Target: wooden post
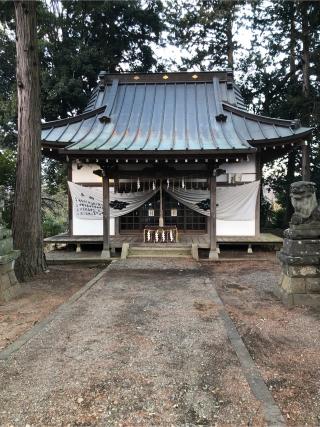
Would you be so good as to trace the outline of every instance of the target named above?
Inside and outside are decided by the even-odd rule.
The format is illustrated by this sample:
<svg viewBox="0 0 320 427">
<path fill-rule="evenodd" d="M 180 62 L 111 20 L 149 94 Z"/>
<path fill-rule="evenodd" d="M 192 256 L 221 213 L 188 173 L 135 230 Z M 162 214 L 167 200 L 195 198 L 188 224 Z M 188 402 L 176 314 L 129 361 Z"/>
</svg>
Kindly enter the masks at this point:
<svg viewBox="0 0 320 427">
<path fill-rule="evenodd" d="M 115 235 L 119 235 L 120 233 L 120 217 L 115 217 Z M 116 194 L 119 190 L 119 180 L 118 178 L 114 178 L 114 191 Z"/>
<path fill-rule="evenodd" d="M 103 171 L 102 181 L 103 187 L 103 249 L 101 255 L 102 258 L 106 259 L 110 259 L 110 208 L 109 204 L 110 200 L 109 185 L 109 177 L 107 176 L 105 171 Z"/>
<path fill-rule="evenodd" d="M 306 140 L 302 146 L 302 168 L 301 173 L 303 182 L 304 181 L 310 181 L 310 148 L 307 141 Z"/>
<path fill-rule="evenodd" d="M 69 231 L 69 235 L 72 236 L 73 234 L 73 207 L 71 195 L 70 190 L 68 185 L 68 215 Z M 72 162 L 68 164 L 68 181 L 72 182 Z"/>
<path fill-rule="evenodd" d="M 163 208 L 163 202 L 162 185 L 162 179 L 160 179 L 160 205 L 159 222 L 159 227 L 163 227 L 164 225 Z"/>
<path fill-rule="evenodd" d="M 216 172 L 214 169 L 211 174 L 209 179 L 210 193 L 210 216 L 209 227 L 210 245 L 209 260 L 218 260 L 219 256 L 217 248 L 216 223 L 216 199 L 217 201 L 216 192 Z"/>
<path fill-rule="evenodd" d="M 260 180 L 260 184 L 257 196 L 255 211 L 255 236 L 259 236 L 260 232 L 260 220 L 261 200 L 261 184 L 262 172 L 261 157 L 261 153 L 260 151 L 256 153 L 256 180 Z"/>
</svg>

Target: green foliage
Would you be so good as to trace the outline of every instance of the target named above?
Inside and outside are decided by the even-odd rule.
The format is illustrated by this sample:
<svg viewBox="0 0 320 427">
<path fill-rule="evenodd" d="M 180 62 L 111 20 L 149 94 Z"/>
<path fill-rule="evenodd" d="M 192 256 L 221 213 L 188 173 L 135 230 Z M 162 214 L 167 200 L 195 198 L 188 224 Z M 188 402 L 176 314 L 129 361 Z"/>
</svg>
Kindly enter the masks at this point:
<svg viewBox="0 0 320 427">
<path fill-rule="evenodd" d="M 157 64 L 150 44 L 158 43 L 163 26 L 160 17 L 162 10 L 161 1 L 151 0 L 146 1 L 132 0 L 128 1 L 63 1 L 56 6 L 55 13 L 44 6 L 39 9 L 39 15 L 42 62 L 42 93 L 43 117 L 50 120 L 69 115 L 80 111 L 85 107 L 92 88 L 96 86 L 97 76 L 100 70 L 115 72 L 123 70 L 149 71 Z"/>
<path fill-rule="evenodd" d="M 115 72 L 124 70 L 148 71 L 157 66 L 152 44 L 158 44 L 163 27 L 161 16 L 163 7 L 161 1 L 155 0 L 106 1 L 54 1 L 47 2 L 37 2 L 38 26 L 41 74 L 42 117 L 47 121 L 76 114 L 85 108 L 91 90 L 96 86 L 97 76 L 100 70 Z M 0 14 L 0 149 L 9 148 L 15 150 L 17 142 L 16 88 L 14 22 L 14 4 L 10 1 L 1 1 Z M 62 190 L 66 191 L 66 166 L 54 160 L 44 158 L 43 167 L 43 187 L 48 194 L 53 195 Z M 1 179 L 14 189 L 13 177 L 6 172 L 13 166 L 11 161 L 6 154 L 1 160 Z"/>
<path fill-rule="evenodd" d="M 16 161 L 15 152 L 9 149 L 4 149 L 6 150 L 0 151 L 0 185 L 4 187 L 7 193 L 13 191 L 15 183 L 15 177 Z"/>
<path fill-rule="evenodd" d="M 261 1 L 254 6 L 251 27 L 254 37 L 251 49 L 241 60 L 240 65 L 242 72 L 242 90 L 248 104 L 253 105 L 256 112 L 266 115 L 288 119 L 300 119 L 302 125 L 315 127 L 311 148 L 311 178 L 320 188 L 320 177 L 318 165 L 320 136 L 319 132 L 320 106 L 320 89 L 319 84 L 320 76 L 318 62 L 319 55 L 320 9 L 320 2 L 302 1 L 293 2 L 276 0 L 272 2 Z M 290 184 L 301 179 L 301 149 L 292 154 L 267 165 L 268 173 L 267 184 L 274 192 L 281 207 L 279 211 L 275 212 L 272 222 L 275 226 L 286 227 L 292 213 L 292 209 L 289 196 Z"/>
<path fill-rule="evenodd" d="M 169 0 L 167 3 L 166 14 L 166 18 L 170 30 L 169 41 L 180 48 L 184 48 L 188 53 L 182 57 L 183 69 L 199 69 L 204 71 L 222 69 L 233 66 L 233 52 L 237 47 L 235 35 L 233 30 L 235 21 L 243 18 L 243 10 L 240 11 L 240 7 L 245 4 L 245 1 L 206 0 L 186 2 L 182 0 Z"/>
<path fill-rule="evenodd" d="M 63 218 L 58 218 L 53 214 L 46 214 L 43 219 L 43 234 L 44 238 L 49 237 L 65 232 L 67 229 L 67 225 Z"/>
<path fill-rule="evenodd" d="M 12 212 L 13 200 L 13 195 L 15 183 L 15 179 L 16 161 L 15 152 L 9 149 L 6 149 L 2 151 L 0 149 L 0 186 L 3 186 L 6 194 L 5 200 L 5 204 L 3 213 L 3 217 L 4 221 L 9 228 L 11 225 Z"/>
<path fill-rule="evenodd" d="M 63 190 L 59 190 L 54 195 L 50 195 L 44 194 L 42 197 L 42 217 L 43 231 L 44 237 L 49 237 L 61 233 L 66 232 L 68 227 L 68 215 L 67 200 L 67 196 Z"/>
<path fill-rule="evenodd" d="M 15 73 L 15 46 L 14 39 L 8 35 L 8 33 L 0 26 L 0 105 L 0 147 L 7 147 L 14 148 L 16 145 L 16 135 L 15 131 L 16 115 L 16 96 Z"/>
<path fill-rule="evenodd" d="M 61 191 L 67 192 L 67 164 L 51 159 L 44 159 L 43 164 L 42 170 L 43 180 L 43 186 L 49 195 L 54 195 Z"/>
</svg>

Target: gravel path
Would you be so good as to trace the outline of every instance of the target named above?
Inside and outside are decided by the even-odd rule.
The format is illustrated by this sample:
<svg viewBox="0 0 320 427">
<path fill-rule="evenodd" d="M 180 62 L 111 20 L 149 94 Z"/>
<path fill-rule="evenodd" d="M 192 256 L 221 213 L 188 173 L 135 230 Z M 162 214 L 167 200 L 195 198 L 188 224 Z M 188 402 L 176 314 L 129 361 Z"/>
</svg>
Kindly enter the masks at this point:
<svg viewBox="0 0 320 427">
<path fill-rule="evenodd" d="M 254 398 L 244 377 L 237 358 L 228 338 L 218 307 L 208 295 L 208 274 L 198 263 L 188 260 L 132 260 L 113 263 L 104 276 L 66 311 L 59 313 L 49 325 L 34 337 L 7 361 L 0 361 L 0 425 L 29 426 L 90 426 L 211 425 L 264 425 L 260 403 Z"/>
</svg>

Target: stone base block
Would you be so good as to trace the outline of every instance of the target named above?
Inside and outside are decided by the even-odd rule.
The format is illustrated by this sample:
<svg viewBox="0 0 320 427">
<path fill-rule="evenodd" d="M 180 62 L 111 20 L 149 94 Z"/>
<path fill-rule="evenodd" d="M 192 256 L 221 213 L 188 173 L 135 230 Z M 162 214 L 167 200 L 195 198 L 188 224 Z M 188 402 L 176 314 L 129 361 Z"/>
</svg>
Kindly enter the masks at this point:
<svg viewBox="0 0 320 427">
<path fill-rule="evenodd" d="M 0 302 L 6 302 L 20 294 L 22 290 L 22 288 L 17 279 L 14 270 L 14 261 L 10 261 L 10 262 L 0 265 Z"/>
<path fill-rule="evenodd" d="M 216 250 L 210 250 L 209 255 L 209 260 L 215 261 L 219 260 L 219 252 Z"/>
<path fill-rule="evenodd" d="M 101 258 L 108 260 L 112 258 L 111 257 L 110 250 L 107 250 L 103 249 L 101 253 Z"/>
<path fill-rule="evenodd" d="M 284 304 L 290 307 L 299 305 L 303 305 L 313 307 L 320 307 L 320 276 L 315 276 L 301 275 L 301 271 L 297 272 L 300 274 L 298 277 L 293 275 L 289 276 L 284 271 L 282 274 L 279 282 L 279 286 L 276 292 L 277 296 L 281 299 Z M 306 266 L 304 267 L 300 267 L 301 269 L 314 268 L 311 266 Z M 310 269 L 310 273 L 314 273 L 314 271 Z M 307 270 L 302 271 L 306 272 Z"/>
<path fill-rule="evenodd" d="M 315 278 L 320 277 L 320 267 L 319 267 L 315 265 L 293 265 L 283 264 L 282 268 L 284 273 L 288 276 L 291 277 L 304 277 Z"/>
<path fill-rule="evenodd" d="M 199 260 L 198 245 L 194 243 L 193 242 L 191 249 L 191 254 L 193 259 L 197 261 Z"/>
<path fill-rule="evenodd" d="M 280 298 L 284 305 L 285 305 L 290 308 L 296 306 L 305 306 L 317 308 L 320 308 L 320 294 L 289 294 L 279 288 L 278 287 L 278 291 L 276 293 L 277 297 Z"/>
<path fill-rule="evenodd" d="M 288 238 L 284 238 L 283 243 L 283 247 L 277 254 L 278 258 L 282 264 L 285 264 L 291 266 L 302 266 L 311 265 L 320 266 L 320 239 L 299 239 L 297 240 Z"/>
</svg>

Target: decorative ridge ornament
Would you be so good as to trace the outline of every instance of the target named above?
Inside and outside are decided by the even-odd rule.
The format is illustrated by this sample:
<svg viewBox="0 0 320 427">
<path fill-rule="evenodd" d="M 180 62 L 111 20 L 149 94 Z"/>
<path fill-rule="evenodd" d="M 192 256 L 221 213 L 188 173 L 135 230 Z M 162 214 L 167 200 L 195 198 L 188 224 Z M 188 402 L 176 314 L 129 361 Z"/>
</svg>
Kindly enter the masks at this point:
<svg viewBox="0 0 320 427">
<path fill-rule="evenodd" d="M 215 116 L 217 122 L 226 122 L 227 118 L 227 115 L 226 115 L 222 113 L 219 113 L 221 114 Z"/>
</svg>

